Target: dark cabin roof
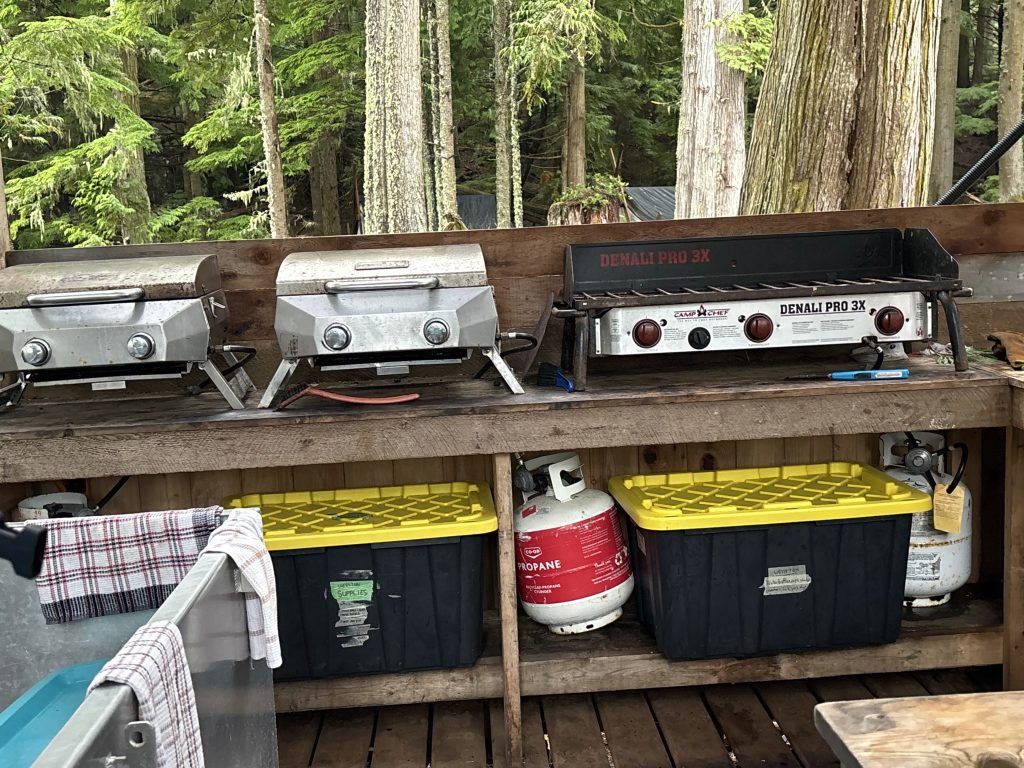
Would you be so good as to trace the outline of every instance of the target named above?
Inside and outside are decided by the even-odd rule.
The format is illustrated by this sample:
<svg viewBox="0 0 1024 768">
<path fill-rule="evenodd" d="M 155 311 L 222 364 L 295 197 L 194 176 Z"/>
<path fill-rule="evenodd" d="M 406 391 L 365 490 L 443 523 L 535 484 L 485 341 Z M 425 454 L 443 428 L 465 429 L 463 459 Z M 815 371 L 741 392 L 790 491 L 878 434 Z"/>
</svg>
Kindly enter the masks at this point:
<svg viewBox="0 0 1024 768">
<path fill-rule="evenodd" d="M 671 186 L 659 186 L 655 187 L 626 187 L 625 192 L 631 217 L 639 221 L 669 220 L 674 218 L 675 195 L 675 188 Z"/>
</svg>

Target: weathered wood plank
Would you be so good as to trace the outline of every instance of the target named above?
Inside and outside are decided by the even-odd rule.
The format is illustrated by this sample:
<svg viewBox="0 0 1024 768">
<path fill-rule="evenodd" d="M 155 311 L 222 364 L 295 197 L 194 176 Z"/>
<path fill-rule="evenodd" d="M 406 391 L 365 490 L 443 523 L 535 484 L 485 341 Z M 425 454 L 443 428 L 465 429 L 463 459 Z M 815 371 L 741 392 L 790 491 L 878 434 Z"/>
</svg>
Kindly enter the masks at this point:
<svg viewBox="0 0 1024 768">
<path fill-rule="evenodd" d="M 673 768 L 647 701 L 643 693 L 639 691 L 599 694 L 594 697 L 615 768 Z"/>
<path fill-rule="evenodd" d="M 536 698 L 527 698 L 522 701 L 523 742 L 523 752 L 524 768 L 549 768 L 547 743 L 542 717 L 540 700 Z M 491 751 L 493 768 L 509 768 L 505 752 L 504 721 L 503 707 L 500 700 L 490 700 L 489 705 L 489 718 L 491 733 Z"/>
<path fill-rule="evenodd" d="M 887 675 L 866 675 L 860 679 L 876 698 L 914 697 L 928 695 L 928 690 L 917 680 L 909 674 L 891 674 Z"/>
<path fill-rule="evenodd" d="M 1011 426 L 1006 433 L 1006 471 L 1004 525 L 1004 578 L 1003 595 L 1005 638 L 1003 666 L 1003 681 L 1005 690 L 1024 690 L 1024 430 Z"/>
<path fill-rule="evenodd" d="M 277 737 L 280 768 L 306 768 L 310 765 L 317 737 L 323 721 L 324 715 L 318 712 L 285 714 L 277 717 Z"/>
<path fill-rule="evenodd" d="M 867 699 L 874 698 L 871 692 L 859 679 L 852 677 L 831 677 L 808 681 L 808 685 L 818 698 L 825 702 Z"/>
<path fill-rule="evenodd" d="M 646 403 L 639 396 L 606 403 L 605 398 L 584 401 L 585 407 L 560 407 L 501 398 L 457 412 L 456 407 L 424 408 L 413 417 L 408 411 L 380 411 L 347 418 L 338 411 L 249 415 L 219 414 L 199 423 L 183 414 L 183 421 L 119 427 L 94 425 L 48 433 L 37 426 L 22 432 L 11 430 L 0 436 L 0 482 L 106 475 L 121 472 L 139 474 L 230 469 L 245 467 L 292 467 L 297 461 L 305 464 L 563 449 L 568 443 L 578 448 L 607 448 L 648 444 L 687 443 L 871 432 L 896 424 L 909 429 L 941 429 L 1003 426 L 1009 419 L 1010 390 L 997 379 L 978 379 L 969 389 L 947 381 L 945 387 L 905 388 L 865 383 L 853 391 L 837 392 L 800 389 L 780 397 L 754 391 L 665 397 Z M 718 466 L 735 466 L 735 450 L 715 458 Z"/>
<path fill-rule="evenodd" d="M 982 692 L 982 688 L 963 670 L 948 670 L 944 671 L 928 671 L 918 672 L 913 675 L 927 690 L 930 695 L 940 695 Z"/>
<path fill-rule="evenodd" d="M 804 681 L 784 681 L 756 685 L 756 690 L 772 718 L 777 722 L 803 766 L 817 768 L 834 768 L 840 765 L 829 747 L 816 731 L 813 720 L 813 711 L 818 702 L 815 696 Z"/>
<path fill-rule="evenodd" d="M 325 713 L 323 724 L 317 744 L 312 764 L 313 768 L 365 768 L 373 739 L 377 714 L 374 710 L 362 709 L 358 710 L 334 711 Z"/>
<path fill-rule="evenodd" d="M 1024 765 L 1024 737 L 1019 726 L 1021 713 L 1024 709 L 1024 695 L 1017 693 L 987 693 L 946 696 L 926 696 L 908 699 L 882 699 L 866 701 L 821 704 L 815 709 L 815 725 L 847 768 L 878 768 L 897 765 L 903 768 L 930 768 L 941 766 L 972 768 L 979 766 L 1006 768 Z"/>
<path fill-rule="evenodd" d="M 431 768 L 486 768 L 487 762 L 484 722 L 484 702 L 474 701 L 465 703 L 442 703 L 434 705 L 430 763 Z"/>
<path fill-rule="evenodd" d="M 800 768 L 799 762 L 774 726 L 769 716 L 751 686 L 744 685 L 708 687 L 704 692 L 707 705 L 718 723 L 741 766 L 760 766 L 764 768 Z"/>
<path fill-rule="evenodd" d="M 373 753 L 373 764 L 378 768 L 424 768 L 427 762 L 428 725 L 429 709 L 427 705 L 385 707 L 379 711 Z"/>
<path fill-rule="evenodd" d="M 543 699 L 542 705 L 549 738 L 553 768 L 581 768 L 585 766 L 608 766 L 608 754 L 603 741 L 593 702 L 589 695 L 571 695 L 567 696 L 550 696 Z"/>
<path fill-rule="evenodd" d="M 711 718 L 697 689 L 681 689 L 650 690 L 647 695 L 657 720 L 658 726 L 677 768 L 720 768 L 731 763 L 722 737 Z"/>
</svg>

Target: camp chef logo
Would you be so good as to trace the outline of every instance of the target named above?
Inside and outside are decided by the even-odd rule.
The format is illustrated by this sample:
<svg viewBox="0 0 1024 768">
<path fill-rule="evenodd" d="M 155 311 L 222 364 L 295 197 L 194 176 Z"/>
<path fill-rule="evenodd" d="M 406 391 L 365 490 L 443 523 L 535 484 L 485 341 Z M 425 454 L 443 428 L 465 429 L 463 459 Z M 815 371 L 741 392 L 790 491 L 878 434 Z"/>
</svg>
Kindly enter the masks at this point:
<svg viewBox="0 0 1024 768">
<path fill-rule="evenodd" d="M 764 596 L 802 593 L 810 586 L 812 579 L 806 571 L 806 565 L 795 565 L 791 566 L 768 568 L 768 573 L 759 589 L 764 590 Z"/>
<path fill-rule="evenodd" d="M 523 554 L 527 557 L 534 560 L 538 558 L 542 555 L 542 550 L 538 547 L 529 547 L 522 550 Z"/>
<path fill-rule="evenodd" d="M 702 303 L 698 308 L 676 311 L 674 313 L 674 317 L 678 319 L 686 319 L 712 317 L 723 317 L 727 316 L 729 312 L 729 308 L 707 309 Z"/>
</svg>

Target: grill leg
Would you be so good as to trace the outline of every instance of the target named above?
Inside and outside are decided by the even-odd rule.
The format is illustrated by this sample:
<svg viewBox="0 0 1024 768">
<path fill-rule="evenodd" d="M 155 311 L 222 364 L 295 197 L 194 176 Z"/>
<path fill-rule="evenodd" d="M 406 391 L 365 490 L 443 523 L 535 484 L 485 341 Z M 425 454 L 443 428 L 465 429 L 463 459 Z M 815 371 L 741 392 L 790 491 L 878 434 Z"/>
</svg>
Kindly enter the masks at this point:
<svg viewBox="0 0 1024 768">
<path fill-rule="evenodd" d="M 230 382 L 223 376 L 217 365 L 215 360 L 209 359 L 198 364 L 200 369 L 204 371 L 220 392 L 225 399 L 234 410 L 241 410 L 245 408 L 244 404 L 232 387 Z"/>
<path fill-rule="evenodd" d="M 288 381 L 299 363 L 299 358 L 293 359 L 283 359 L 268 385 L 264 394 L 258 405 L 259 408 L 269 408 L 278 392 Z"/>
<path fill-rule="evenodd" d="M 484 356 L 488 358 L 513 394 L 523 394 L 524 390 L 514 373 L 501 356 L 496 346 L 491 348 L 482 350 Z"/>
<path fill-rule="evenodd" d="M 959 311 L 950 292 L 941 290 L 936 296 L 943 307 L 953 355 L 955 371 L 968 371 L 968 360 L 961 325 Z"/>
<path fill-rule="evenodd" d="M 575 337 L 573 371 L 573 381 L 576 391 L 585 391 L 587 382 L 587 370 L 590 341 L 590 315 L 585 312 L 575 318 Z"/>
</svg>

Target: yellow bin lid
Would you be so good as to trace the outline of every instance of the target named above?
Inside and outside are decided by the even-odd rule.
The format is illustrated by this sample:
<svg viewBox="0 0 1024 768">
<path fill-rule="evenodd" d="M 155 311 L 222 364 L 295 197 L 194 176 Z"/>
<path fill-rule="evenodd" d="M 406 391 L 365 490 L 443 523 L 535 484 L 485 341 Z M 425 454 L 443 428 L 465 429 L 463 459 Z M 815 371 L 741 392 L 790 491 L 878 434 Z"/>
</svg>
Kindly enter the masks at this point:
<svg viewBox="0 0 1024 768">
<path fill-rule="evenodd" d="M 226 508 L 259 507 L 262 512 L 265 540 L 270 551 L 407 541 L 489 533 L 497 529 L 497 518 L 490 490 L 486 485 L 457 482 L 351 489 L 278 493 L 248 494 L 223 502 Z"/>
<path fill-rule="evenodd" d="M 837 520 L 923 512 L 932 508 L 930 495 L 899 482 L 877 469 L 855 463 L 832 462 L 821 464 L 613 477 L 609 482 L 609 492 L 639 527 L 648 530 L 708 529 L 739 526 Z"/>
</svg>

